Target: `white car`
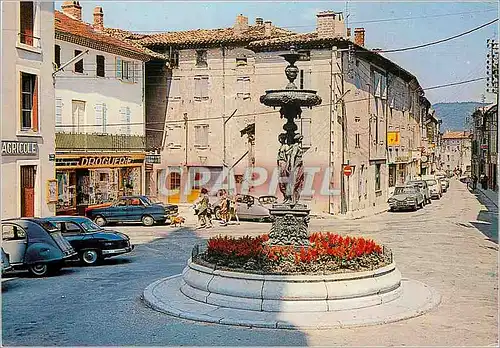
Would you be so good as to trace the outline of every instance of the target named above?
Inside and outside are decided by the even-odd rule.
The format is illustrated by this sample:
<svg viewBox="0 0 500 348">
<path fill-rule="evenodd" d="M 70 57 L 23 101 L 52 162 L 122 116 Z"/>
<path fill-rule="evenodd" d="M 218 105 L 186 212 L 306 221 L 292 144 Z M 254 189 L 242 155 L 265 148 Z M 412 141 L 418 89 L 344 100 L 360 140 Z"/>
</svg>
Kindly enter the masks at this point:
<svg viewBox="0 0 500 348">
<path fill-rule="evenodd" d="M 441 184 L 438 179 L 424 179 L 429 187 L 431 198 L 436 199 L 440 199 L 442 196 L 442 188 Z"/>
</svg>

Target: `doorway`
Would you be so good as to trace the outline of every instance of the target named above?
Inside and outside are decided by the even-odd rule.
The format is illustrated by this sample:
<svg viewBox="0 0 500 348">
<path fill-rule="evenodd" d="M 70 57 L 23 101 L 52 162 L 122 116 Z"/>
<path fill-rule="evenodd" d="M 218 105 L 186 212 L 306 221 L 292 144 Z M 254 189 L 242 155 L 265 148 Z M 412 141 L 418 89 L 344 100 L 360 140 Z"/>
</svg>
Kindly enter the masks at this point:
<svg viewBox="0 0 500 348">
<path fill-rule="evenodd" d="M 20 184 L 21 188 L 21 217 L 34 217 L 35 199 L 35 186 L 36 166 L 20 166 L 20 174 L 21 180 Z"/>
</svg>

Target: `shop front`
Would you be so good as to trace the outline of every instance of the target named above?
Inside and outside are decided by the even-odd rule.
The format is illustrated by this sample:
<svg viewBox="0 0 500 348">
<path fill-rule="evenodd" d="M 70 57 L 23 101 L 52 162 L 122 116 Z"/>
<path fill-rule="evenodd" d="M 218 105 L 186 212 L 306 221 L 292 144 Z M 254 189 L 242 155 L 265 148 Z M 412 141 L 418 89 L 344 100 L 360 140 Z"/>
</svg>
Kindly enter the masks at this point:
<svg viewBox="0 0 500 348">
<path fill-rule="evenodd" d="M 111 202 L 122 196 L 142 194 L 142 186 L 145 154 L 132 154 L 92 155 L 86 154 L 84 155 L 56 155 L 56 174 L 58 185 L 58 199 L 56 212 L 58 215 L 69 214 L 83 215 L 87 206 Z"/>
</svg>

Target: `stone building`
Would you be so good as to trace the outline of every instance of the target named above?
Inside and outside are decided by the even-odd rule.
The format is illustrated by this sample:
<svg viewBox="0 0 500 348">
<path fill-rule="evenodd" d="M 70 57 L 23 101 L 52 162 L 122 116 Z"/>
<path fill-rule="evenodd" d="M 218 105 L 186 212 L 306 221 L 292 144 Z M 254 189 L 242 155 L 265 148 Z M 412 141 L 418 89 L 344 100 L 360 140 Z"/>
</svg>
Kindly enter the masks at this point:
<svg viewBox="0 0 500 348">
<path fill-rule="evenodd" d="M 54 54 L 54 4 L 50 2 L 17 1 L 2 3 L 2 32 L 1 36 L 2 56 L 2 124 L 1 131 L 2 139 L 1 174 L 2 218 L 10 218 L 22 216 L 49 216 L 55 214 L 56 188 L 54 183 L 55 175 L 54 163 L 49 159 L 55 154 L 54 123 L 54 89 L 52 75 L 52 65 Z"/>
<path fill-rule="evenodd" d="M 363 28 L 355 28 L 353 38 L 347 36 L 342 14 L 328 11 L 317 14 L 317 30 L 311 33 L 299 34 L 275 27 L 271 22 L 258 18 L 252 26 L 246 17 L 239 15 L 233 27 L 227 28 L 144 35 L 115 31 L 115 35 L 171 57 L 168 69 L 163 69 L 166 87 L 161 93 L 166 93 L 164 109 L 149 113 L 147 122 L 152 124 L 165 123 L 165 134 L 161 140 L 162 154 L 161 165 L 156 165 L 158 198 L 175 202 L 189 202 L 196 198 L 200 175 L 197 171 L 200 167 L 210 168 L 213 180 L 225 168 L 234 170 L 236 190 L 241 190 L 253 183 L 250 192 L 255 195 L 278 194 L 272 184 L 278 146 L 277 135 L 282 131 L 283 122 L 278 111 L 260 105 L 259 98 L 268 89 L 284 88 L 287 83 L 284 73 L 286 63 L 279 54 L 286 53 L 293 45 L 302 55 L 296 64 L 300 70 L 296 83 L 299 88 L 315 89 L 324 102 L 311 110 L 305 109 L 298 123 L 303 136 L 304 164 L 314 173 L 302 198 L 316 212 L 341 213 L 385 208 L 388 194 L 389 164 L 399 164 L 405 178 L 418 173 L 419 161 L 417 153 L 421 136 L 422 90 L 415 76 L 381 55 L 364 48 L 365 32 Z M 387 135 L 388 129 L 399 134 L 399 142 L 392 144 L 388 152 Z M 343 175 L 345 164 L 354 169 L 349 177 Z"/>
<path fill-rule="evenodd" d="M 146 158 L 145 129 L 145 109 L 144 70 L 146 60 L 161 58 L 161 55 L 109 35 L 104 30 L 104 14 L 101 7 L 93 8 L 93 24 L 82 22 L 82 7 L 78 1 L 65 1 L 61 7 L 63 12 L 55 11 L 55 31 L 54 62 L 56 70 L 55 77 L 56 174 L 58 182 L 58 195 L 57 212 L 61 214 L 82 213 L 86 206 L 112 201 L 123 195 L 145 193 Z"/>
<path fill-rule="evenodd" d="M 435 109 L 428 109 L 425 116 L 423 124 L 423 133 L 421 147 L 422 147 L 421 166 L 421 175 L 430 175 L 441 170 L 440 166 L 441 160 L 440 143 L 441 139 L 440 130 L 440 126 L 443 122 L 436 117 Z"/>
<path fill-rule="evenodd" d="M 467 131 L 446 131 L 443 135 L 441 141 L 441 169 L 447 173 L 452 174 L 459 171 L 461 174 L 470 173 L 471 169 L 471 134 Z"/>
<path fill-rule="evenodd" d="M 472 174 L 475 174 L 478 178 L 483 174 L 487 175 L 488 179 L 488 188 L 498 192 L 498 109 L 498 105 L 496 104 L 484 108 L 480 108 L 474 112 L 472 116 L 473 120 L 472 153 Z"/>
</svg>

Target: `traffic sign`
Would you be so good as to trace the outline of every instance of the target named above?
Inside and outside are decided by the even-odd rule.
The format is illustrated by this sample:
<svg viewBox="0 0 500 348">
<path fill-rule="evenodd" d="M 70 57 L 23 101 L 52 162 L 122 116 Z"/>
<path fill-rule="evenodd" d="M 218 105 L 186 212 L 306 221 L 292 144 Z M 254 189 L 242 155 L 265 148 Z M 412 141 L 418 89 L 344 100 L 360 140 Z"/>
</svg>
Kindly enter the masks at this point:
<svg viewBox="0 0 500 348">
<path fill-rule="evenodd" d="M 343 169 L 343 172 L 345 176 L 349 176 L 352 174 L 352 170 L 353 171 L 351 166 L 349 165 L 345 165 Z"/>
</svg>

